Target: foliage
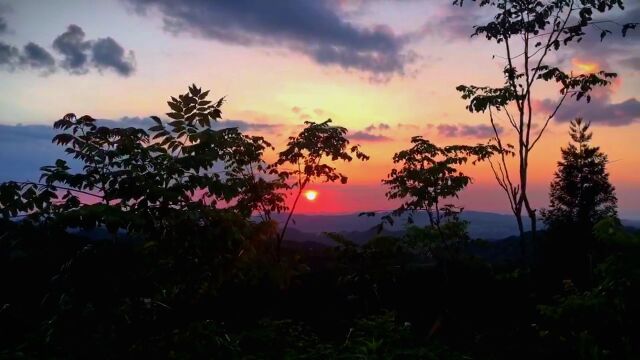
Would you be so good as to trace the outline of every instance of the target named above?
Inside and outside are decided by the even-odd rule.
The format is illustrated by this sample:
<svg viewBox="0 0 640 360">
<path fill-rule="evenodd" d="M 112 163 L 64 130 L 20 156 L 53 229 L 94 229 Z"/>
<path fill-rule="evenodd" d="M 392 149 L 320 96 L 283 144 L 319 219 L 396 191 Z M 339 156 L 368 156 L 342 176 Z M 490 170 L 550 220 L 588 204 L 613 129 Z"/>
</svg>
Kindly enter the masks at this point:
<svg viewBox="0 0 640 360">
<path fill-rule="evenodd" d="M 468 238 L 465 222 L 459 220 L 459 213 L 463 210 L 450 204 L 441 204 L 445 200 L 458 197 L 459 192 L 466 188 L 473 180 L 458 168 L 470 161 L 474 164 L 479 161 L 484 161 L 500 151 L 495 145 L 453 145 L 440 147 L 421 137 L 417 136 L 411 139 L 412 147 L 394 154 L 393 159 L 394 164 L 400 164 L 399 168 L 392 169 L 387 178 L 381 182 L 389 188 L 386 194 L 387 199 L 403 199 L 403 203 L 389 215 L 384 216 L 379 227 L 380 232 L 385 221 L 393 225 L 392 216 L 398 216 L 410 211 L 409 224 L 414 223 L 412 214 L 416 211 L 424 211 L 428 216 L 428 222 L 424 228 L 410 227 L 407 232 L 408 241 L 413 243 L 413 247 L 438 259 L 443 259 L 445 253 L 451 257 L 463 248 Z M 360 215 L 373 215 L 365 213 Z"/>
<path fill-rule="evenodd" d="M 597 278 L 593 288 L 581 291 L 575 288 L 570 281 L 565 282 L 565 289 L 563 294 L 557 297 L 555 304 L 538 306 L 544 320 L 539 336 L 553 349 L 554 354 L 563 354 L 567 357 L 582 359 L 631 359 L 638 354 L 638 339 L 634 321 L 640 314 L 639 299 L 640 269 L 636 258 L 640 255 L 640 238 L 624 231 L 616 219 L 608 218 L 599 222 L 596 226 L 595 233 L 609 255 L 596 269 Z"/>
<path fill-rule="evenodd" d="M 639 358 L 637 327 L 640 275 L 637 261 L 640 239 L 624 230 L 616 218 L 606 218 L 593 227 L 593 260 L 598 266 L 593 281 L 579 284 L 547 264 L 558 260 L 543 254 L 538 268 L 521 269 L 511 264 L 489 263 L 478 257 L 457 209 L 439 204 L 468 185 L 470 179 L 458 170 L 460 165 L 505 153 L 496 145 L 438 147 L 417 137 L 412 148 L 398 153 L 397 192 L 409 202 L 441 212 L 433 226 L 409 226 L 402 237 L 372 232 L 372 238 L 363 243 L 350 241 L 347 234 L 328 233 L 337 244 L 333 249 L 312 243 L 285 243 L 283 257 L 274 260 L 275 240 L 281 233 L 269 214 L 283 210 L 285 192 L 290 186 L 299 191 L 311 181 L 347 181 L 332 162 L 369 158 L 356 147 L 349 148 L 345 128 L 312 123 L 290 142 L 275 164 L 265 165 L 262 154 L 271 148 L 266 140 L 242 134 L 238 129 L 218 129 L 222 101 L 207 103 L 207 93 L 192 85 L 187 93 L 170 100 L 169 123 L 156 118 L 152 129 L 106 128 L 91 118 L 68 115 L 55 124 L 62 131 L 54 139 L 84 165 L 75 171 L 63 159 L 43 168 L 40 183 L 0 183 L 0 358 L 75 359 L 153 358 L 182 359 L 448 359 Z M 549 233 L 551 244 L 567 243 L 559 234 Z M 484 245 L 498 249 L 506 240 Z M 565 288 L 558 292 L 557 279 L 564 279 Z M 258 212 L 264 221 L 252 221 Z"/>
<path fill-rule="evenodd" d="M 354 155 L 358 160 L 365 161 L 370 157 L 361 151 L 358 145 L 349 147 L 349 141 L 346 137 L 347 128 L 331 125 L 332 119 L 319 123 L 305 121 L 306 126 L 298 135 L 290 137 L 285 149 L 279 153 L 279 157 L 272 167 L 277 169 L 287 165 L 293 168 L 275 170 L 285 179 L 295 178 L 295 182 L 291 183 L 290 188 L 297 189 L 297 193 L 278 240 L 278 251 L 301 194 L 308 184 L 314 181 L 332 182 L 339 181 L 343 184 L 347 183 L 348 177 L 336 169 L 332 164 L 337 161 L 351 162 Z"/>
<path fill-rule="evenodd" d="M 152 117 L 155 123 L 148 131 L 136 128 L 111 128 L 100 126 L 92 117 L 68 114 L 53 125 L 62 132 L 52 139 L 83 165 L 79 172 L 74 172 L 64 159 L 43 168 L 40 182 L 9 182 L 0 185 L 1 233 L 3 254 L 8 257 L 8 270 L 20 265 L 20 256 L 39 257 L 51 262 L 50 266 L 38 267 L 34 277 L 42 282 L 49 277 L 52 285 L 38 287 L 44 320 L 37 336 L 40 345 L 54 353 L 68 353 L 85 358 L 92 350 L 76 343 L 92 344 L 90 337 L 100 338 L 103 345 L 116 344 L 132 346 L 140 338 L 133 336 L 126 340 L 131 323 L 172 321 L 176 313 L 186 316 L 218 296 L 221 287 L 243 280 L 247 274 L 263 272 L 252 269 L 264 265 L 254 259 L 269 255 L 274 223 L 254 224 L 248 220 L 254 211 L 267 216 L 272 212 L 284 209 L 284 196 L 276 193 L 284 184 L 281 178 L 270 176 L 261 155 L 271 145 L 260 137 L 244 135 L 236 128 L 215 129 L 214 125 L 220 118 L 223 99 L 213 102 L 206 100 L 208 94 L 194 85 L 184 94 L 169 101 L 171 122 L 166 123 L 157 117 Z M 57 241 L 64 251 L 55 258 L 40 254 L 40 238 Z M 5 298 L 10 308 L 19 317 L 30 309 Z M 97 234 L 94 240 L 70 234 L 75 231 Z M 15 283 L 17 299 L 28 290 Z"/>
<path fill-rule="evenodd" d="M 382 183 L 388 186 L 390 190 L 386 193 L 387 199 L 404 199 L 405 201 L 398 209 L 394 211 L 394 215 L 400 215 L 407 211 L 425 210 L 429 217 L 429 225 L 434 226 L 439 225 L 442 218 L 440 204 L 445 199 L 455 197 L 471 182 L 471 178 L 459 170 L 458 166 L 465 164 L 473 157 L 473 164 L 486 159 L 493 155 L 496 148 L 490 145 L 479 145 L 473 146 L 455 145 L 440 147 L 417 135 L 411 139 L 413 146 L 409 149 L 398 152 L 393 157 L 394 164 L 401 164 L 400 169 L 393 169 L 388 176 Z"/>
<path fill-rule="evenodd" d="M 64 146 L 66 152 L 83 163 L 82 172 L 73 173 L 65 160 L 57 160 L 55 165 L 42 167 L 41 183 L 22 183 L 10 182 L 2 185 L 0 200 L 4 216 L 15 216 L 22 212 L 34 212 L 31 217 L 50 217 L 64 212 L 65 226 L 90 228 L 104 224 L 113 232 L 121 228 L 133 233 L 147 227 L 162 225 L 157 218 L 171 212 L 185 210 L 198 211 L 213 208 L 227 209 L 246 217 L 256 210 L 266 214 L 284 209 L 284 198 L 274 193 L 283 185 L 279 179 L 266 181 L 267 169 L 261 157 L 270 144 L 261 137 L 243 135 L 237 128 L 212 129 L 212 125 L 221 117 L 222 98 L 214 102 L 205 99 L 210 91 L 203 92 L 194 85 L 184 94 L 167 102 L 173 111 L 166 114 L 173 120 L 165 124 L 156 116 L 151 117 L 157 123 L 146 131 L 136 128 L 110 128 L 97 125 L 95 120 L 89 116 L 77 117 L 73 114 L 68 114 L 53 125 L 63 131 L 52 139 L 56 144 Z M 99 200 L 92 204 L 84 200 L 88 196 Z"/>
</svg>

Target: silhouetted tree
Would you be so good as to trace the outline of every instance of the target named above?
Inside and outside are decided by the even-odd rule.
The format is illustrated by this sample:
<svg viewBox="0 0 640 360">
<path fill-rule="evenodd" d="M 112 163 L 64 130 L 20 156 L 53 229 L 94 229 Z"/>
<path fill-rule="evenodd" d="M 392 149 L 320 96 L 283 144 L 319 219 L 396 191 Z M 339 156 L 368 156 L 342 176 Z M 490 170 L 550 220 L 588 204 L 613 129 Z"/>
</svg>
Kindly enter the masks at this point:
<svg viewBox="0 0 640 360">
<path fill-rule="evenodd" d="M 446 199 L 457 198 L 459 193 L 472 181 L 471 177 L 460 171 L 459 167 L 471 160 L 473 164 L 491 157 L 498 149 L 493 145 L 479 145 L 473 146 L 455 145 L 440 147 L 417 135 L 411 139 L 412 147 L 394 154 L 393 159 L 394 164 L 400 164 L 399 168 L 394 168 L 382 182 L 390 188 L 385 195 L 389 200 L 400 199 L 404 201 L 391 215 L 399 216 L 406 212 L 410 212 L 409 221 L 413 223 L 412 213 L 416 211 L 425 211 L 428 217 L 427 230 L 434 232 L 441 245 L 449 248 L 448 241 L 454 241 L 466 235 L 466 226 L 459 226 L 455 221 L 442 224 L 445 218 L 457 219 L 458 209 L 452 205 L 443 203 Z M 383 220 L 391 222 L 391 218 L 387 216 Z M 424 234 L 426 238 L 430 238 L 429 234 Z"/>
<path fill-rule="evenodd" d="M 61 131 L 52 141 L 64 147 L 68 154 L 81 162 L 83 168 L 73 169 L 63 160 L 57 160 L 54 165 L 43 167 L 40 182 L 11 182 L 0 184 L 0 216 L 4 218 L 24 216 L 23 221 L 38 225 L 49 225 L 63 232 L 70 228 L 93 230 L 104 226 L 114 241 L 123 236 L 139 239 L 144 243 L 144 251 L 150 261 L 155 261 L 154 270 L 147 275 L 160 291 L 147 296 L 165 304 L 189 301 L 195 303 L 212 295 L 235 263 L 252 254 L 251 240 L 255 237 L 249 218 L 254 211 L 266 213 L 284 208 L 284 197 L 273 193 L 280 187 L 281 179 L 270 176 L 262 157 L 264 150 L 271 145 L 262 138 L 243 134 L 236 128 L 215 129 L 212 125 L 221 118 L 222 98 L 214 102 L 207 100 L 208 93 L 193 85 L 188 92 L 170 100 L 169 122 L 153 116 L 154 125 L 146 131 L 138 128 L 112 128 L 100 126 L 89 116 L 78 117 L 68 113 L 53 126 Z M 261 227 L 259 236 L 269 233 L 268 229 Z"/>
<path fill-rule="evenodd" d="M 289 186 L 297 191 L 294 201 L 278 238 L 277 249 L 279 254 L 281 244 L 300 197 L 307 186 L 310 182 L 319 180 L 323 182 L 334 182 L 339 180 L 342 184 L 346 184 L 348 180 L 347 176 L 338 171 L 331 164 L 337 161 L 351 162 L 354 155 L 358 160 L 366 161 L 370 157 L 360 151 L 359 145 L 349 147 L 349 141 L 345 136 L 347 132 L 347 128 L 331 125 L 332 119 L 319 123 L 305 121 L 306 127 L 297 135 L 289 138 L 286 149 L 279 153 L 279 157 L 272 167 L 279 176 L 287 179 L 295 177 L 295 181 Z M 280 169 L 284 164 L 293 167 L 286 169 Z"/>
<path fill-rule="evenodd" d="M 608 161 L 606 154 L 602 153 L 599 147 L 589 145 L 593 135 L 589 130 L 590 123 L 584 122 L 580 117 L 570 123 L 570 136 L 573 142 L 566 147 L 562 149 L 562 160 L 558 162 L 558 168 L 555 173 L 555 177 L 550 186 L 550 207 L 542 212 L 544 222 L 551 228 L 563 226 L 570 226 L 576 229 L 590 231 L 596 223 L 605 218 L 617 216 L 617 200 L 614 188 L 609 181 L 609 175 L 606 169 Z"/>
<path fill-rule="evenodd" d="M 400 207 L 394 211 L 394 215 L 400 215 L 405 212 L 424 211 L 428 214 L 428 225 L 436 227 L 440 225 L 443 215 L 441 211 L 442 201 L 448 198 L 454 198 L 472 181 L 471 177 L 460 171 L 458 167 L 468 162 L 472 156 L 474 165 L 478 160 L 488 159 L 494 153 L 495 147 L 490 145 L 465 146 L 459 145 L 440 147 L 419 136 L 411 138 L 412 147 L 394 154 L 393 159 L 394 164 L 401 164 L 400 168 L 391 170 L 386 179 L 381 182 L 389 187 L 386 195 L 388 199 L 403 199 L 404 201 Z"/>
<path fill-rule="evenodd" d="M 587 28 L 599 29 L 601 41 L 612 32 L 607 27 L 620 27 L 623 36 L 638 23 L 621 24 L 594 18 L 594 14 L 606 14 L 617 8 L 623 9 L 623 0 L 554 0 L 550 1 L 528 0 L 471 0 L 480 6 L 495 8 L 494 18 L 484 25 L 476 26 L 472 36 L 483 36 L 503 47 L 505 54 L 493 56 L 504 60 L 503 76 L 505 85 L 497 87 L 460 85 L 457 90 L 462 94 L 462 98 L 469 101 L 467 108 L 470 112 L 489 112 L 489 120 L 494 130 L 496 145 L 502 149 L 511 148 L 504 141 L 497 125 L 499 112 L 505 114 L 508 124 L 514 129 L 517 136 L 515 151 L 518 161 L 517 171 L 510 170 L 506 156 L 502 156 L 492 167 L 498 183 L 506 194 L 520 231 L 522 257 L 525 253 L 522 213 L 524 209 L 531 221 L 532 236 L 535 240 L 537 217 L 536 210 L 528 196 L 528 173 L 531 152 L 544 133 L 549 123 L 556 115 L 568 97 L 590 101 L 590 93 L 594 87 L 607 86 L 616 74 L 603 71 L 586 74 L 576 74 L 564 71 L 552 63 L 553 59 L 560 59 L 560 51 L 582 40 L 587 34 Z M 549 113 L 541 114 L 540 107 L 532 106 L 537 99 L 534 89 L 540 89 L 540 82 L 554 82 L 560 87 L 559 96 Z M 453 4 L 462 6 L 465 0 L 455 0 Z M 539 118 L 544 119 L 540 125 L 534 122 Z"/>
<path fill-rule="evenodd" d="M 151 116 L 155 124 L 146 131 L 139 128 L 111 128 L 97 125 L 96 120 L 86 115 L 78 118 L 75 114 L 67 114 L 53 125 L 62 132 L 53 138 L 53 142 L 65 148 L 65 152 L 83 163 L 81 171 L 74 173 L 65 160 L 59 159 L 51 166 L 43 166 L 40 182 L 7 182 L 0 187 L 0 212 L 7 217 L 29 212 L 32 217 L 51 217 L 63 212 L 69 222 L 73 213 L 88 222 L 82 226 L 106 225 L 111 230 L 124 229 L 128 231 L 136 231 L 157 216 L 165 216 L 167 212 L 210 208 L 235 212 L 247 218 L 255 211 L 265 213 L 284 210 L 284 197 L 275 193 L 283 184 L 280 178 L 269 176 L 267 164 L 261 159 L 264 151 L 272 146 L 264 138 L 242 134 L 237 128 L 214 129 L 213 124 L 221 118 L 222 98 L 214 102 L 206 99 L 209 93 L 193 85 L 187 93 L 171 98 L 168 104 L 172 111 L 166 114 L 171 119 L 166 123 L 156 116 Z M 89 211 L 93 212 L 91 217 L 79 216 Z"/>
<path fill-rule="evenodd" d="M 543 220 L 548 227 L 546 239 L 541 243 L 546 265 L 555 274 L 574 281 L 580 286 L 592 283 L 594 264 L 601 259 L 602 247 L 596 240 L 593 233 L 593 226 L 605 218 L 617 218 L 617 201 L 614 188 L 611 184 L 606 169 L 607 157 L 599 148 L 590 145 L 592 134 L 589 130 L 589 124 L 577 119 L 570 124 L 570 135 L 572 140 L 567 147 L 562 149 L 562 160 L 558 162 L 558 167 L 550 187 L 550 207 L 542 211 Z"/>
<path fill-rule="evenodd" d="M 89 358 L 101 349 L 115 358 L 122 349 L 144 348 L 149 334 L 144 331 L 129 332 L 130 326 L 150 321 L 180 327 L 173 319 L 186 319 L 205 315 L 223 284 L 244 278 L 238 274 L 248 268 L 261 268 L 265 257 L 259 253 L 261 245 L 275 238 L 277 228 L 271 223 L 256 224 L 250 221 L 251 213 L 278 211 L 284 207 L 284 195 L 276 193 L 284 180 L 270 173 L 261 156 L 271 145 L 261 137 L 245 135 L 236 128 L 219 128 L 223 99 L 207 101 L 208 92 L 192 85 L 186 93 L 170 99 L 168 121 L 153 116 L 154 125 L 148 129 L 104 127 L 91 117 L 67 114 L 53 125 L 60 132 L 52 139 L 81 164 L 76 169 L 61 159 L 43 168 L 40 182 L 8 182 L 0 184 L 0 251 L 3 267 L 2 283 L 10 286 L 0 300 L 21 317 L 37 316 L 41 323 L 34 325 L 33 349 L 47 349 L 65 358 Z M 20 268 L 20 261 L 10 260 L 21 252 L 35 273 L 30 279 L 21 275 L 5 276 L 8 270 Z M 73 230 L 87 230 L 95 239 L 76 235 Z M 38 281 L 24 284 L 19 279 Z M 257 275 L 266 271 L 252 270 Z M 117 342 L 124 348 L 112 347 Z"/>
</svg>

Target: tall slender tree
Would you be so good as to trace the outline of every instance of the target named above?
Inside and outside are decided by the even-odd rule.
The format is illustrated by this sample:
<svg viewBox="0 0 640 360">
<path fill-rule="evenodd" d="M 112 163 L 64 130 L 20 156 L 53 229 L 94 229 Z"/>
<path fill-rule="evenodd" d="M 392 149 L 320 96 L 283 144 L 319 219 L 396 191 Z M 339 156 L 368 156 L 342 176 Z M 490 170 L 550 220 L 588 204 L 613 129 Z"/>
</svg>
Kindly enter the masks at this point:
<svg viewBox="0 0 640 360">
<path fill-rule="evenodd" d="M 535 241 L 537 218 L 537 210 L 529 195 L 529 167 L 532 151 L 542 137 L 550 121 L 555 118 L 558 111 L 569 98 L 591 100 L 590 92 L 595 88 L 608 85 L 617 74 L 603 71 L 581 74 L 561 69 L 561 53 L 590 35 L 591 30 L 598 32 L 601 42 L 615 30 L 621 31 L 622 36 L 626 36 L 629 30 L 637 28 L 638 23 L 621 23 L 602 18 L 616 9 L 624 9 L 625 0 L 454 0 L 454 5 L 472 2 L 495 11 L 492 19 L 485 24 L 476 26 L 472 36 L 482 36 L 502 47 L 504 53 L 493 55 L 504 63 L 503 76 L 504 84 L 498 87 L 461 85 L 457 89 L 468 103 L 467 109 L 472 112 L 487 112 L 495 134 L 494 140 L 501 149 L 510 149 L 498 127 L 501 115 L 514 130 L 518 141 L 513 148 L 517 159 L 517 167 L 512 169 L 505 155 L 491 165 L 498 183 L 507 195 L 511 209 L 516 218 L 520 233 L 522 258 L 525 254 L 523 210 L 530 219 L 532 236 Z M 545 113 L 533 105 L 540 99 L 540 84 L 547 82 L 555 83 L 559 88 L 559 93 L 551 110 Z"/>
</svg>

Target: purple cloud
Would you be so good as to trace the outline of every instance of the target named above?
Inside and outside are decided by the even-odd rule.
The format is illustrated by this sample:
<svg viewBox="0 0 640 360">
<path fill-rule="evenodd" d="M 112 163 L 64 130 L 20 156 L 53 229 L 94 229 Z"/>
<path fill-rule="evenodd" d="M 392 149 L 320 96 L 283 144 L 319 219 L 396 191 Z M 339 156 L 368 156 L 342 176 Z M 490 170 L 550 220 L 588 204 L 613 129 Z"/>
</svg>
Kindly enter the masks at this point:
<svg viewBox="0 0 640 360">
<path fill-rule="evenodd" d="M 382 135 L 377 135 L 362 131 L 357 131 L 353 133 L 348 135 L 348 138 L 351 140 L 367 142 L 380 142 L 391 141 L 392 139 L 386 136 Z"/>
<path fill-rule="evenodd" d="M 485 124 L 472 125 L 460 124 L 457 125 L 453 124 L 439 124 L 436 128 L 440 136 L 447 137 L 458 137 L 481 138 L 488 138 L 496 136 L 492 127 L 492 126 Z M 501 133 L 503 130 L 501 126 L 497 126 L 498 133 Z"/>
<path fill-rule="evenodd" d="M 625 126 L 640 120 L 640 102 L 635 98 L 629 98 L 628 100 L 618 103 L 611 102 L 610 94 L 606 94 L 605 96 L 593 97 L 590 103 L 573 101 L 566 102 L 557 113 L 554 120 L 558 122 L 567 122 L 577 117 L 581 117 L 595 124 L 610 126 Z M 552 112 L 556 104 L 551 99 L 545 99 L 540 104 L 541 108 L 548 112 Z"/>
</svg>

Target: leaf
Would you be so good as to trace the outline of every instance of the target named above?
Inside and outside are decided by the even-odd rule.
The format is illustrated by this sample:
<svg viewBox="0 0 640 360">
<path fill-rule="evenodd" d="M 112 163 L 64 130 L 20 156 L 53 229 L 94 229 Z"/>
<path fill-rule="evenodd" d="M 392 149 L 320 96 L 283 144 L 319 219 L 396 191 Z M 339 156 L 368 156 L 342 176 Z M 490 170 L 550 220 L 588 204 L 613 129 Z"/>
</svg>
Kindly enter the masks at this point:
<svg viewBox="0 0 640 360">
<path fill-rule="evenodd" d="M 199 96 L 198 94 L 198 99 L 201 100 L 205 99 L 208 95 L 210 91 L 211 90 L 206 90 L 208 91 L 202 92 Z"/>
<path fill-rule="evenodd" d="M 150 117 L 156 124 L 161 125 L 162 123 L 161 119 L 159 117 L 155 116 L 150 116 Z"/>
<path fill-rule="evenodd" d="M 184 117 L 181 113 L 177 113 L 171 112 L 172 113 L 167 113 L 166 115 L 173 119 L 179 120 L 184 119 Z"/>
<path fill-rule="evenodd" d="M 181 106 L 176 102 L 169 101 L 167 103 L 172 110 L 177 113 L 182 113 L 183 110 Z"/>
</svg>

